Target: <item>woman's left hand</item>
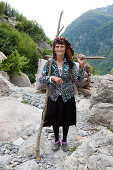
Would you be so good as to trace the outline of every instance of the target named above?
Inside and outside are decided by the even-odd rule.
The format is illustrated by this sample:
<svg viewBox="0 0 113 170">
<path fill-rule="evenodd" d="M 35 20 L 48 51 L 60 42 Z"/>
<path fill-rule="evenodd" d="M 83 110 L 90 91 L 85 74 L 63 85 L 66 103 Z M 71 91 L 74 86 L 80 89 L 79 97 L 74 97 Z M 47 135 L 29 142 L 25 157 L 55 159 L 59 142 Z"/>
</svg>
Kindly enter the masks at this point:
<svg viewBox="0 0 113 170">
<path fill-rule="evenodd" d="M 81 54 L 78 54 L 77 57 L 77 59 L 81 69 L 83 69 L 83 68 L 86 63 L 85 58 L 84 59 L 85 55 Z"/>
</svg>

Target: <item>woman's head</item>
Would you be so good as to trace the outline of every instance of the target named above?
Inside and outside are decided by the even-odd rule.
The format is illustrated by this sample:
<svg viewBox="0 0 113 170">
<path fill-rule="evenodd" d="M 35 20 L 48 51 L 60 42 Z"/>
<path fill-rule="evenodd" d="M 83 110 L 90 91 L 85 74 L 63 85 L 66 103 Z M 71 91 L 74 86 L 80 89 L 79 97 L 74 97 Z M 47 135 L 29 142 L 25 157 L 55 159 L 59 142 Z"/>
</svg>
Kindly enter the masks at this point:
<svg viewBox="0 0 113 170">
<path fill-rule="evenodd" d="M 60 36 L 56 38 L 55 39 L 53 42 L 53 56 L 55 59 L 56 55 L 55 49 L 56 45 L 60 44 L 61 45 L 65 45 L 65 52 L 64 57 L 65 57 L 69 65 L 71 65 L 69 63 L 73 63 L 73 59 L 74 51 L 71 45 L 65 37 L 61 36 Z M 69 66 L 71 67 L 73 66 Z"/>
<path fill-rule="evenodd" d="M 61 36 L 60 36 L 56 38 L 55 39 L 53 42 L 53 56 L 55 56 L 55 48 L 56 44 L 60 44 L 65 45 L 66 48 L 65 53 L 66 55 L 70 55 L 73 56 L 74 55 L 74 51 L 71 45 L 65 37 Z"/>
</svg>

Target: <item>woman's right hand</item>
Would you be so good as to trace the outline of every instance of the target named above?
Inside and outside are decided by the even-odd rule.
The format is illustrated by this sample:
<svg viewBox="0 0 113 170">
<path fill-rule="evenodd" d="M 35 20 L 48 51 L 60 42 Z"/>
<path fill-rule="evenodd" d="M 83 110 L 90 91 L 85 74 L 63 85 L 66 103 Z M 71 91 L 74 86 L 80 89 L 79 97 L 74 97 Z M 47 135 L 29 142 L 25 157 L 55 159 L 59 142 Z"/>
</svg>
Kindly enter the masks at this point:
<svg viewBox="0 0 113 170">
<path fill-rule="evenodd" d="M 51 81 L 55 81 L 57 85 L 58 84 L 63 84 L 63 80 L 60 78 L 56 76 L 51 76 Z"/>
</svg>

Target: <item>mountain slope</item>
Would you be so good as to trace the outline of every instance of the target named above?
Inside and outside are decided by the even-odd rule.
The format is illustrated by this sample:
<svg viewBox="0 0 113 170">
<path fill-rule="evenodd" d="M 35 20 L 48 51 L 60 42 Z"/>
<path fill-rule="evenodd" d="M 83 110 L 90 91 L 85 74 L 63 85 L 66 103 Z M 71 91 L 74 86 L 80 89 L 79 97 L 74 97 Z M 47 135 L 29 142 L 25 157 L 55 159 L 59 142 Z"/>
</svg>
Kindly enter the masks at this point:
<svg viewBox="0 0 113 170">
<path fill-rule="evenodd" d="M 112 57 L 113 41 L 113 5 L 111 5 L 104 8 L 98 8 L 94 10 L 90 10 L 83 14 L 72 22 L 66 29 L 62 35 L 66 37 L 70 42 L 77 53 L 84 53 L 84 54 L 89 56 L 104 55 L 106 58 L 106 62 L 93 60 L 93 65 L 97 68 L 99 69 L 101 74 L 105 74 L 111 70 L 113 66 Z M 105 67 L 108 67 L 108 69 L 106 69 L 102 70 L 103 66 L 104 63 Z M 109 66 L 109 62 L 111 61 L 111 66 Z M 89 62 L 92 63 L 92 61 Z"/>
</svg>

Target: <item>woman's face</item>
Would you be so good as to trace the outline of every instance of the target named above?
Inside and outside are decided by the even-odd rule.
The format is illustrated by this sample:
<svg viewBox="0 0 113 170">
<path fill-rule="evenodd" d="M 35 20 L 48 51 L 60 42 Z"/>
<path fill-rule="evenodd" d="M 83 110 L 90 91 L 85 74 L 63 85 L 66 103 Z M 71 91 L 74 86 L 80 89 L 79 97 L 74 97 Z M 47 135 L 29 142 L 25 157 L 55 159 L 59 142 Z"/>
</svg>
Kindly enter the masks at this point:
<svg viewBox="0 0 113 170">
<path fill-rule="evenodd" d="M 65 46 L 64 44 L 56 44 L 55 46 L 55 50 L 54 48 L 56 55 L 57 56 L 64 56 L 66 47 Z"/>
</svg>

